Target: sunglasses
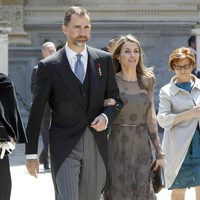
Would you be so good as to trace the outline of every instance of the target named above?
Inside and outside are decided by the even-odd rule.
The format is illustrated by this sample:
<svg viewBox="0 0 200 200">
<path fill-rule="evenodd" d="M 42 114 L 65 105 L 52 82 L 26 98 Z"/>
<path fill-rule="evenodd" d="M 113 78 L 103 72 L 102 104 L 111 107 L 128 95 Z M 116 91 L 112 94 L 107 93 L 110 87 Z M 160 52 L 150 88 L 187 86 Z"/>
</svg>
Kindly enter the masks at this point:
<svg viewBox="0 0 200 200">
<path fill-rule="evenodd" d="M 179 65 L 177 65 L 173 64 L 174 69 L 178 70 L 185 69 L 190 69 L 191 68 L 191 64 Z"/>
</svg>

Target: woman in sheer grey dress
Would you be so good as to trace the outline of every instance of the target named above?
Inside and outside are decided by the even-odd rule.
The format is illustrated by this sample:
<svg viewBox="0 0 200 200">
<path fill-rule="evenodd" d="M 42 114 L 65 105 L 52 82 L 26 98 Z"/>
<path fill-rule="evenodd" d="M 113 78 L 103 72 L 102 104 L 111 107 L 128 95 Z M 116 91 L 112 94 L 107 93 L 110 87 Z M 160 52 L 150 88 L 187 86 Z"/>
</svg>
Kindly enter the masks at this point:
<svg viewBox="0 0 200 200">
<path fill-rule="evenodd" d="M 120 112 L 113 124 L 109 138 L 109 171 L 107 188 L 105 194 L 105 199 L 114 200 L 151 200 L 156 199 L 152 186 L 150 175 L 152 159 L 152 152 L 150 142 L 151 141 L 156 151 L 156 164 L 155 168 L 164 164 L 163 154 L 161 148 L 158 135 L 156 117 L 154 109 L 153 92 L 155 81 L 152 71 L 144 67 L 142 59 L 142 51 L 139 43 L 137 39 L 131 35 L 127 35 L 125 36 L 121 36 L 114 49 L 112 56 L 117 72 L 116 77 L 121 97 L 124 103 L 124 107 Z M 104 103 L 106 105 L 114 104 L 112 99 L 107 99 Z"/>
</svg>

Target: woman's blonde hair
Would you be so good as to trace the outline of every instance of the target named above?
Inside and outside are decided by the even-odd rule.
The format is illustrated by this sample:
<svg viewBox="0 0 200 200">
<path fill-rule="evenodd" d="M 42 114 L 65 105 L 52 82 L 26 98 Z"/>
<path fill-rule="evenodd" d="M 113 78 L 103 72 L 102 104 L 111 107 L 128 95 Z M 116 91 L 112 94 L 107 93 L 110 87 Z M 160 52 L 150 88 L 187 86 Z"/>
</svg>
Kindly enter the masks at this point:
<svg viewBox="0 0 200 200">
<path fill-rule="evenodd" d="M 152 70 L 145 67 L 143 63 L 143 52 L 139 41 L 132 35 L 129 34 L 127 35 L 120 36 L 115 46 L 111 55 L 112 55 L 112 57 L 116 72 L 120 72 L 122 69 L 121 65 L 118 59 L 118 58 L 120 55 L 122 47 L 126 42 L 132 42 L 137 44 L 139 49 L 139 59 L 138 63 L 136 67 L 137 80 L 139 85 L 141 89 L 149 90 L 148 86 L 142 81 L 142 77 L 144 76 L 149 77 L 153 77 L 154 82 L 155 84 L 155 80 L 154 75 Z"/>
<path fill-rule="evenodd" d="M 194 70 L 196 67 L 195 58 L 195 54 L 193 52 L 190 48 L 182 47 L 180 48 L 178 48 L 172 51 L 171 55 L 169 57 L 168 66 L 169 70 L 175 71 L 174 70 L 174 64 L 181 61 L 182 60 L 186 58 L 189 60 L 192 67 Z"/>
</svg>

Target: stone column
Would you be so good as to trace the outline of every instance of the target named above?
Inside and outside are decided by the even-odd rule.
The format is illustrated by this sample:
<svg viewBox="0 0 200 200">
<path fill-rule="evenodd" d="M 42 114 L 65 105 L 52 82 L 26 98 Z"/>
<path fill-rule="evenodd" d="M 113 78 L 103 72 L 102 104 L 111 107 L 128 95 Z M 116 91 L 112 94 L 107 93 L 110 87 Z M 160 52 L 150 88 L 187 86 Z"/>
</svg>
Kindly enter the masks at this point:
<svg viewBox="0 0 200 200">
<path fill-rule="evenodd" d="M 197 48 L 196 46 L 197 50 L 196 48 L 197 55 L 196 60 L 197 66 L 197 70 L 200 71 L 200 22 L 197 23 L 197 24 L 193 26 L 191 31 L 192 33 L 192 34 L 196 35 L 196 42 Z"/>
<path fill-rule="evenodd" d="M 3 21 L 2 22 L 0 18 L 0 73 L 8 74 L 8 33 L 11 32 L 11 27 L 9 23 L 10 22 Z"/>
<path fill-rule="evenodd" d="M 28 36 L 27 32 L 25 32 L 24 27 L 24 0 L 2 0 L 0 1 L 1 5 L 0 9 L 1 13 L 1 16 L 3 20 L 8 21 L 11 23 L 12 31 L 13 32 L 9 33 L 9 40 L 10 46 L 30 46 L 31 44 L 31 42 Z"/>
</svg>

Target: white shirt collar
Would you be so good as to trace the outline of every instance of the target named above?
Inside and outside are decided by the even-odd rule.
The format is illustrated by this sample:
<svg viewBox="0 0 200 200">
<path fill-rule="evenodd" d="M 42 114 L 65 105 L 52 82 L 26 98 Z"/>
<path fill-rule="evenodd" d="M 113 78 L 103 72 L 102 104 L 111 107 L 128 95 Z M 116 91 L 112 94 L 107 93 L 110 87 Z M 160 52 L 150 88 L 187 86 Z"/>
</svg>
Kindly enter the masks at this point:
<svg viewBox="0 0 200 200">
<path fill-rule="evenodd" d="M 77 53 L 68 47 L 68 46 L 67 42 L 65 46 L 66 54 L 69 59 L 75 56 L 76 56 Z M 84 50 L 80 52 L 81 55 L 85 57 L 89 56 L 88 55 L 86 45 L 84 49 Z"/>
<path fill-rule="evenodd" d="M 75 64 L 77 60 L 77 56 L 76 58 L 77 53 L 73 51 L 73 50 L 68 47 L 68 43 L 66 43 L 65 47 L 66 55 L 68 59 L 70 66 L 73 72 L 74 72 Z M 87 64 L 88 60 L 88 54 L 86 46 L 85 47 L 80 53 L 82 55 L 81 60 L 82 61 L 84 65 L 84 70 L 86 75 Z"/>
</svg>

